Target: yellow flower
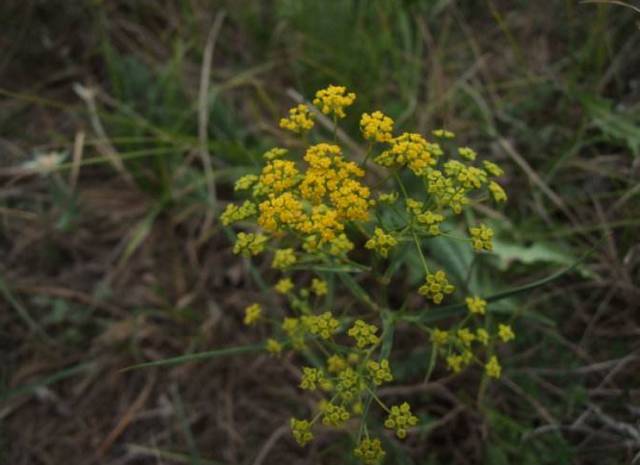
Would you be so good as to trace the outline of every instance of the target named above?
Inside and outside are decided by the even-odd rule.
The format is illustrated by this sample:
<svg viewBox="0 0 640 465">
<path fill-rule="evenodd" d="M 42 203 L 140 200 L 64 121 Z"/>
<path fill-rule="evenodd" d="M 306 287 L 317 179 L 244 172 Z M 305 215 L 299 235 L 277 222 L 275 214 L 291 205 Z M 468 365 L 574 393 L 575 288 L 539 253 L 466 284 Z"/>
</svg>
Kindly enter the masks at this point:
<svg viewBox="0 0 640 465">
<path fill-rule="evenodd" d="M 476 251 L 480 251 L 484 250 L 488 251 L 492 251 L 493 249 L 492 239 L 495 232 L 490 228 L 483 224 L 482 224 L 477 227 L 470 227 L 469 230 L 471 236 L 471 240 L 473 247 Z"/>
<path fill-rule="evenodd" d="M 236 182 L 234 186 L 234 191 L 246 190 L 255 184 L 258 180 L 258 176 L 251 174 L 240 177 Z"/>
<path fill-rule="evenodd" d="M 397 437 L 403 439 L 406 437 L 408 429 L 417 425 L 419 419 L 411 413 L 410 405 L 406 402 L 404 402 L 400 405 L 392 406 L 389 414 L 383 425 L 389 429 L 395 430 Z"/>
<path fill-rule="evenodd" d="M 296 263 L 297 259 L 293 249 L 291 248 L 282 249 L 276 250 L 272 263 L 272 267 L 278 269 L 284 269 L 289 267 Z"/>
<path fill-rule="evenodd" d="M 501 374 L 501 366 L 496 356 L 491 356 L 488 362 L 485 366 L 485 372 L 487 376 L 495 378 L 499 378 Z"/>
<path fill-rule="evenodd" d="M 326 281 L 315 278 L 313 278 L 311 284 L 311 290 L 318 296 L 322 296 L 327 294 L 328 290 L 328 286 L 326 282 Z"/>
<path fill-rule="evenodd" d="M 323 424 L 328 426 L 339 427 L 350 418 L 350 413 L 343 406 L 339 406 L 331 403 L 328 403 L 323 410 Z"/>
<path fill-rule="evenodd" d="M 295 107 L 290 109 L 288 118 L 282 118 L 279 124 L 281 128 L 289 130 L 295 133 L 303 133 L 308 131 L 313 127 L 314 123 L 308 107 L 304 104 L 300 104 Z"/>
<path fill-rule="evenodd" d="M 306 420 L 299 420 L 291 417 L 290 425 L 292 432 L 293 437 L 300 446 L 304 446 L 313 439 L 313 435 L 311 431 L 311 423 Z"/>
<path fill-rule="evenodd" d="M 366 385 L 357 371 L 350 367 L 347 368 L 338 373 L 338 381 L 336 386 L 336 390 L 340 397 L 346 402 L 350 402 L 358 398 L 366 387 Z"/>
<path fill-rule="evenodd" d="M 275 147 L 274 147 L 263 154 L 263 158 L 270 161 L 275 159 L 278 158 L 282 157 L 288 153 L 288 150 L 283 148 Z"/>
<path fill-rule="evenodd" d="M 484 345 L 487 345 L 489 341 L 489 333 L 483 328 L 478 328 L 476 331 L 476 337 L 479 342 Z"/>
<path fill-rule="evenodd" d="M 483 315 L 485 314 L 487 302 L 479 297 L 475 296 L 473 297 L 466 297 L 466 303 L 467 307 L 470 313 Z"/>
<path fill-rule="evenodd" d="M 262 312 L 262 307 L 257 303 L 255 303 L 245 308 L 244 324 L 248 326 L 252 326 L 260 319 Z"/>
<path fill-rule="evenodd" d="M 491 175 L 497 177 L 501 176 L 505 173 L 504 172 L 500 166 L 490 161 L 485 160 L 483 163 L 484 169 Z"/>
<path fill-rule="evenodd" d="M 455 288 L 454 286 L 450 284 L 444 271 L 440 270 L 435 273 L 431 273 L 427 274 L 425 283 L 418 290 L 419 294 L 423 295 L 432 300 L 436 304 L 441 303 L 444 298 L 445 294 L 450 294 L 454 292 Z"/>
<path fill-rule="evenodd" d="M 449 338 L 449 333 L 446 331 L 437 328 L 432 331 L 431 336 L 431 340 L 436 346 L 440 346 L 444 345 L 448 342 Z"/>
<path fill-rule="evenodd" d="M 451 370 L 455 373 L 458 373 L 466 366 L 465 357 L 461 355 L 454 355 L 452 354 L 447 357 L 446 361 L 449 368 Z"/>
<path fill-rule="evenodd" d="M 348 367 L 346 360 L 342 357 L 336 354 L 332 354 L 327 360 L 327 372 L 336 374 Z"/>
<path fill-rule="evenodd" d="M 222 224 L 226 226 L 239 221 L 243 220 L 256 214 L 257 212 L 256 205 L 252 202 L 247 200 L 240 206 L 233 204 L 228 204 L 224 211 L 220 217 Z"/>
<path fill-rule="evenodd" d="M 455 135 L 453 132 L 443 129 L 437 129 L 432 131 L 432 134 L 436 137 L 444 138 L 447 139 L 451 139 L 455 137 Z"/>
<path fill-rule="evenodd" d="M 507 200 L 507 196 L 505 191 L 504 190 L 497 182 L 493 181 L 492 180 L 489 184 L 489 189 L 493 197 L 496 202 L 502 202 Z"/>
<path fill-rule="evenodd" d="M 355 101 L 356 97 L 355 93 L 347 93 L 346 87 L 342 86 L 329 85 L 327 88 L 317 91 L 313 104 L 319 107 L 323 114 L 333 114 L 339 118 L 345 118 L 344 108 L 351 105 Z"/>
<path fill-rule="evenodd" d="M 468 147 L 462 147 L 458 149 L 458 152 L 461 157 L 471 161 L 475 160 L 477 156 L 476 152 L 472 149 Z"/>
<path fill-rule="evenodd" d="M 376 326 L 365 323 L 363 320 L 356 320 L 351 328 L 349 329 L 347 334 L 352 337 L 356 340 L 356 346 L 361 349 L 369 345 L 374 345 L 379 342 L 379 338 L 374 334 L 379 330 Z"/>
<path fill-rule="evenodd" d="M 331 312 L 325 312 L 320 315 L 310 315 L 302 317 L 302 322 L 310 333 L 317 335 L 324 339 L 329 339 L 339 330 L 339 324 L 338 320 L 334 318 Z"/>
<path fill-rule="evenodd" d="M 375 385 L 378 386 L 386 382 L 389 382 L 393 380 L 388 360 L 384 359 L 378 362 L 371 360 L 367 361 L 367 369 Z"/>
<path fill-rule="evenodd" d="M 379 156 L 375 158 L 376 163 L 386 167 L 392 168 L 396 166 L 408 166 L 413 173 L 419 176 L 426 174 L 429 167 L 435 165 L 437 156 L 439 152 L 433 150 L 433 145 L 428 143 L 420 134 L 410 133 L 403 133 L 403 134 L 391 140 L 391 148 L 383 152 Z"/>
<path fill-rule="evenodd" d="M 386 258 L 390 249 L 397 245 L 397 240 L 390 234 L 385 233 L 381 228 L 376 227 L 373 235 L 365 244 L 365 248 L 374 250 L 380 254 L 381 256 Z"/>
<path fill-rule="evenodd" d="M 261 234 L 257 234 L 240 232 L 238 233 L 236 242 L 232 251 L 236 254 L 241 254 L 247 257 L 261 253 L 264 249 L 267 241 L 267 237 Z"/>
<path fill-rule="evenodd" d="M 389 142 L 392 138 L 393 125 L 394 123 L 392 119 L 379 111 L 376 111 L 371 114 L 363 113 L 361 118 L 360 125 L 361 130 L 365 139 L 378 142 Z"/>
<path fill-rule="evenodd" d="M 283 347 L 281 343 L 274 339 L 270 338 L 266 341 L 265 347 L 268 352 L 273 355 L 277 355 L 281 353 L 283 349 Z"/>
<path fill-rule="evenodd" d="M 260 185 L 269 192 L 280 193 L 291 189 L 298 181 L 299 172 L 294 162 L 289 160 L 284 160 L 276 159 L 269 162 L 262 170 L 259 180 Z"/>
<path fill-rule="evenodd" d="M 362 460 L 365 465 L 376 465 L 382 462 L 386 454 L 382 447 L 381 443 L 379 439 L 375 439 L 363 438 L 356 449 L 354 449 L 354 455 Z"/>
<path fill-rule="evenodd" d="M 467 328 L 462 328 L 457 331 L 457 335 L 458 339 L 462 342 L 462 344 L 466 346 L 470 346 L 471 344 L 475 339 L 475 335 Z"/>
<path fill-rule="evenodd" d="M 515 339 L 515 335 L 510 325 L 499 324 L 498 334 L 500 338 L 503 342 L 507 342 L 511 340 Z"/>
<path fill-rule="evenodd" d="M 316 368 L 308 367 L 303 367 L 303 373 L 301 381 L 299 385 L 301 389 L 308 390 L 316 390 L 319 385 L 323 385 L 326 380 L 322 371 Z"/>
<path fill-rule="evenodd" d="M 278 293 L 283 294 L 287 294 L 294 288 L 294 284 L 290 278 L 284 278 L 279 280 L 276 284 L 274 288 Z"/>
</svg>

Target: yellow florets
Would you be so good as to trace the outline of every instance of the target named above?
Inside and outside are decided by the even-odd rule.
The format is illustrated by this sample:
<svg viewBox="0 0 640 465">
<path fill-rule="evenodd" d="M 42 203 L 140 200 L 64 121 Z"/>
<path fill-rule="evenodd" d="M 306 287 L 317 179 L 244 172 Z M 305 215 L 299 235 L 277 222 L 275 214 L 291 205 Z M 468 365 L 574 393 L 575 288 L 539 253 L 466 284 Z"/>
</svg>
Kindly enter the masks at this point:
<svg viewBox="0 0 640 465">
<path fill-rule="evenodd" d="M 327 294 L 328 290 L 328 286 L 326 282 L 326 281 L 315 278 L 313 278 L 311 284 L 311 289 L 314 294 L 318 296 L 322 296 Z"/>
<path fill-rule="evenodd" d="M 291 417 L 290 425 L 292 432 L 293 437 L 300 446 L 304 446 L 313 439 L 313 435 L 311 431 L 311 423 L 306 420 L 299 420 Z"/>
<path fill-rule="evenodd" d="M 496 202 L 502 202 L 507 200 L 507 196 L 505 191 L 504 190 L 497 182 L 493 181 L 492 180 L 489 184 L 489 189 L 493 197 Z"/>
<path fill-rule="evenodd" d="M 356 97 L 355 93 L 347 93 L 346 87 L 342 86 L 329 85 L 326 89 L 323 89 L 316 92 L 316 96 L 313 101 L 313 104 L 319 107 L 323 114 L 332 114 L 339 118 L 343 118 L 347 115 L 344 112 L 344 108 L 351 105 L 355 101 Z"/>
<path fill-rule="evenodd" d="M 345 402 L 350 402 L 356 399 L 366 387 L 360 375 L 352 367 L 348 367 L 338 373 L 338 381 L 336 387 L 336 391 Z"/>
<path fill-rule="evenodd" d="M 496 356 L 491 356 L 488 362 L 485 366 L 485 372 L 489 377 L 498 378 L 500 377 L 502 368 Z"/>
<path fill-rule="evenodd" d="M 262 234 L 257 234 L 240 232 L 237 236 L 236 242 L 232 251 L 236 254 L 241 254 L 246 257 L 253 256 L 260 254 L 264 249 L 268 239 Z"/>
<path fill-rule="evenodd" d="M 314 123 L 308 107 L 304 104 L 300 104 L 295 107 L 290 109 L 288 118 L 282 118 L 279 123 L 280 127 L 296 133 L 303 133 L 310 130 L 313 127 Z"/>
<path fill-rule="evenodd" d="M 226 226 L 239 221 L 243 220 L 252 216 L 257 213 L 256 205 L 252 202 L 247 200 L 240 206 L 233 204 L 228 204 L 224 211 L 220 217 L 222 224 Z"/>
<path fill-rule="evenodd" d="M 262 313 L 262 309 L 260 305 L 255 303 L 245 308 L 244 324 L 250 326 L 254 325 L 260 318 Z"/>
<path fill-rule="evenodd" d="M 277 355 L 281 353 L 283 349 L 283 347 L 281 343 L 274 339 L 270 338 L 266 340 L 265 348 L 269 353 L 273 355 Z"/>
<path fill-rule="evenodd" d="M 446 361 L 449 369 L 455 373 L 459 373 L 467 364 L 467 358 L 463 355 L 457 354 L 454 354 L 447 356 Z"/>
<path fill-rule="evenodd" d="M 475 160 L 477 156 L 477 153 L 472 149 L 468 147 L 462 147 L 458 149 L 458 151 L 459 155 L 463 158 L 468 160 L 471 161 Z"/>
<path fill-rule="evenodd" d="M 475 296 L 473 297 L 467 297 L 465 301 L 468 309 L 470 313 L 474 314 L 478 314 L 482 315 L 485 314 L 487 302 L 479 297 Z"/>
<path fill-rule="evenodd" d="M 320 315 L 302 316 L 302 322 L 310 333 L 317 335 L 324 339 L 329 339 L 339 330 L 339 324 L 338 320 L 334 318 L 331 312 L 325 312 Z"/>
<path fill-rule="evenodd" d="M 276 250 L 272 263 L 272 267 L 278 269 L 285 269 L 295 264 L 297 259 L 293 248 L 287 248 L 283 249 Z"/>
<path fill-rule="evenodd" d="M 436 164 L 436 158 L 439 152 L 434 149 L 434 144 L 429 144 L 420 134 L 410 133 L 404 133 L 401 135 L 391 140 L 391 148 L 375 158 L 376 163 L 386 167 L 407 166 L 416 175 L 421 176 L 427 173 L 427 169 Z"/>
<path fill-rule="evenodd" d="M 336 354 L 332 354 L 327 360 L 327 372 L 337 374 L 348 367 L 347 361 L 342 357 Z"/>
<path fill-rule="evenodd" d="M 483 328 L 478 328 L 476 331 L 476 337 L 479 343 L 484 344 L 482 345 L 487 345 L 489 341 L 489 333 Z"/>
<path fill-rule="evenodd" d="M 461 328 L 456 333 L 457 337 L 461 343 L 465 346 L 470 346 L 473 341 L 474 341 L 476 336 L 467 328 Z"/>
<path fill-rule="evenodd" d="M 324 387 L 328 381 L 324 376 L 323 372 L 320 369 L 308 367 L 303 367 L 303 373 L 301 381 L 299 387 L 305 390 L 316 390 L 318 386 L 325 388 Z"/>
<path fill-rule="evenodd" d="M 274 147 L 263 154 L 263 158 L 269 161 L 285 156 L 288 152 L 288 150 L 283 148 L 275 147 Z"/>
<path fill-rule="evenodd" d="M 490 161 L 486 160 L 483 163 L 484 169 L 491 175 L 497 177 L 504 175 L 504 172 L 500 166 Z"/>
<path fill-rule="evenodd" d="M 354 455 L 362 460 L 365 465 L 378 465 L 384 458 L 386 454 L 382 447 L 381 443 L 379 439 L 371 439 L 365 438 L 360 441 L 358 447 L 354 451 Z"/>
<path fill-rule="evenodd" d="M 246 190 L 252 187 L 258 180 L 258 176 L 251 174 L 240 177 L 236 182 L 234 186 L 234 191 Z"/>
<path fill-rule="evenodd" d="M 483 224 L 482 224 L 477 227 L 470 227 L 469 230 L 471 236 L 471 240 L 473 247 L 476 251 L 483 251 L 481 250 L 492 251 L 493 249 L 492 239 L 494 234 L 492 229 Z"/>
<path fill-rule="evenodd" d="M 350 418 L 350 414 L 348 410 L 342 406 L 336 405 L 329 402 L 324 408 L 322 421 L 324 425 L 336 427 L 340 426 Z"/>
<path fill-rule="evenodd" d="M 419 419 L 411 413 L 410 405 L 406 402 L 405 402 L 400 405 L 392 406 L 389 414 L 383 425 L 389 429 L 394 430 L 398 438 L 403 439 L 406 437 L 408 429 L 417 425 Z"/>
<path fill-rule="evenodd" d="M 262 170 L 259 180 L 260 185 L 268 192 L 279 193 L 288 190 L 294 186 L 298 181 L 299 172 L 294 162 L 289 160 L 284 160 L 276 159 L 269 162 Z"/>
<path fill-rule="evenodd" d="M 432 134 L 436 137 L 438 137 L 448 139 L 452 139 L 456 136 L 453 132 L 443 129 L 437 129 L 432 131 Z"/>
<path fill-rule="evenodd" d="M 366 242 L 365 247 L 368 249 L 372 249 L 379 253 L 383 257 L 387 257 L 390 249 L 397 245 L 397 240 L 390 234 L 385 233 L 381 228 L 376 227 L 373 236 Z"/>
<path fill-rule="evenodd" d="M 503 342 L 507 342 L 511 340 L 515 339 L 515 335 L 510 325 L 508 325 L 500 324 L 499 327 L 498 331 L 498 335 Z"/>
<path fill-rule="evenodd" d="M 418 290 L 419 294 L 423 295 L 437 304 L 441 303 L 444 298 L 445 294 L 450 294 L 454 292 L 455 288 L 452 284 L 450 284 L 444 271 L 440 270 L 435 273 L 431 273 L 427 274 L 425 283 Z"/>
<path fill-rule="evenodd" d="M 283 294 L 287 294 L 294 288 L 294 284 L 290 278 L 283 278 L 278 281 L 274 287 L 274 288 L 278 293 Z"/>
<path fill-rule="evenodd" d="M 351 328 L 349 329 L 347 334 L 352 337 L 356 340 L 356 346 L 361 349 L 369 345 L 376 345 L 379 341 L 379 337 L 375 333 L 379 330 L 376 326 L 368 324 L 361 320 L 356 320 Z"/>
<path fill-rule="evenodd" d="M 388 360 L 384 359 L 378 362 L 371 360 L 367 361 L 367 370 L 373 381 L 376 386 L 383 384 L 383 383 L 392 381 L 393 377 L 391 373 L 390 366 Z"/>
<path fill-rule="evenodd" d="M 394 123 L 392 119 L 379 111 L 376 111 L 371 114 L 363 113 L 361 118 L 360 125 L 361 130 L 365 139 L 377 142 L 389 142 L 392 138 L 393 125 Z"/>
<path fill-rule="evenodd" d="M 447 331 L 436 328 L 432 331 L 431 336 L 431 341 L 437 346 L 442 346 L 446 344 L 449 340 L 449 334 Z"/>
</svg>

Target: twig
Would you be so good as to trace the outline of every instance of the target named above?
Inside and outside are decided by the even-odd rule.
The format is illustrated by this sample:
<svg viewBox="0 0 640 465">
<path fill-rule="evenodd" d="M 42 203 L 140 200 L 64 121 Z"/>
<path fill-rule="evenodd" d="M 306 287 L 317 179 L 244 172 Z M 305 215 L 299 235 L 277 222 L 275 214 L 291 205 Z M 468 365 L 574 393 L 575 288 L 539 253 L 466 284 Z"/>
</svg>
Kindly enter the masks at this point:
<svg viewBox="0 0 640 465">
<path fill-rule="evenodd" d="M 209 87 L 213 54 L 215 49 L 216 42 L 226 14 L 223 10 L 217 14 L 209 33 L 204 51 L 203 63 L 201 70 L 198 100 L 198 130 L 199 152 L 205 172 L 205 177 L 207 184 L 207 189 L 212 208 L 206 209 L 205 219 L 202 226 L 200 237 L 202 238 L 206 236 L 206 231 L 212 226 L 216 205 L 216 190 L 212 165 L 208 148 Z"/>
</svg>

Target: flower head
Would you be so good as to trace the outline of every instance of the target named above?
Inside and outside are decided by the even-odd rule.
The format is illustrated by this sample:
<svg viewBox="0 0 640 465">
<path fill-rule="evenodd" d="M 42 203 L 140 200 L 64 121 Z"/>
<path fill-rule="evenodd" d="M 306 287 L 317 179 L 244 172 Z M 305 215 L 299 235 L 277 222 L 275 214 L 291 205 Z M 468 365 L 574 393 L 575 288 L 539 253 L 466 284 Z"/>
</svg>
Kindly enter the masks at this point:
<svg viewBox="0 0 640 465">
<path fill-rule="evenodd" d="M 343 118 L 347 115 L 344 112 L 344 108 L 351 105 L 355 101 L 356 97 L 355 93 L 347 92 L 346 87 L 342 86 L 329 85 L 327 88 L 317 91 L 313 104 L 319 107 L 323 114 L 332 114 L 339 118 Z"/>
</svg>

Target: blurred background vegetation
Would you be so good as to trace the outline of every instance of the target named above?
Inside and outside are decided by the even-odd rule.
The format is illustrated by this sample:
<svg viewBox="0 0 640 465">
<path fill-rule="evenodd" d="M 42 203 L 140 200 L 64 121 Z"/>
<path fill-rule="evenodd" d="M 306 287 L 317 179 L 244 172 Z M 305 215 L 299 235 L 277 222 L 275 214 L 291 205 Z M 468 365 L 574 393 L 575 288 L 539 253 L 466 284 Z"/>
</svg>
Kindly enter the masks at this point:
<svg viewBox="0 0 640 465">
<path fill-rule="evenodd" d="M 306 97 L 330 83 L 345 85 L 359 94 L 346 128 L 356 135 L 358 113 L 377 107 L 395 118 L 401 128 L 425 133 L 443 126 L 458 133 L 460 141 L 506 168 L 509 202 L 503 210 L 485 210 L 498 234 L 494 254 L 473 269 L 475 284 L 487 293 L 514 288 L 573 268 L 527 294 L 503 301 L 499 310 L 514 316 L 518 339 L 505 359 L 505 376 L 488 388 L 486 404 L 477 402 L 479 373 L 450 376 L 440 367 L 439 383 L 421 383 L 429 354 L 408 329 L 398 339 L 397 384 L 382 394 L 410 399 L 421 418 L 421 429 L 403 444 L 389 440 L 388 464 L 640 464 L 640 73 L 640 14 L 622 5 L 571 1 L 482 0 L 475 2 L 448 0 L 118 0 L 104 1 L 4 0 L 0 6 L 0 447 L 0 464 L 188 464 L 351 463 L 348 436 L 326 433 L 307 451 L 297 447 L 286 432 L 289 415 L 304 408 L 292 363 L 254 354 L 212 358 L 169 367 L 120 371 L 131 364 L 262 341 L 266 335 L 241 328 L 241 309 L 260 295 L 270 271 L 259 263 L 249 266 L 230 252 L 230 234 L 214 218 L 231 198 L 231 181 L 258 168 L 262 152 L 276 144 L 296 145 L 276 124 L 299 94 Z M 464 251 L 444 242 L 430 252 L 456 274 L 471 260 Z M 407 271 L 393 286 L 404 293 L 416 287 L 413 257 L 403 257 Z M 60 154 L 49 174 L 40 175 L 28 164 L 41 155 Z"/>
</svg>

